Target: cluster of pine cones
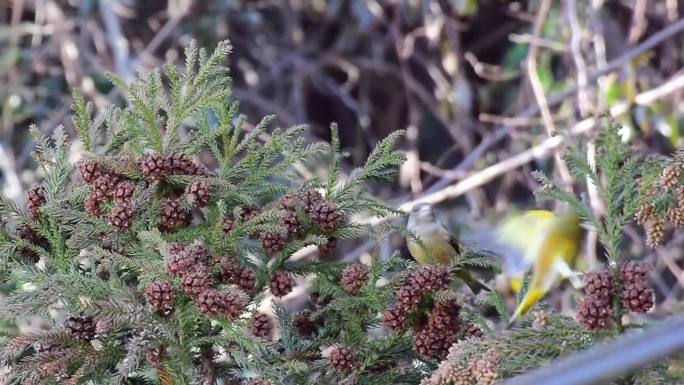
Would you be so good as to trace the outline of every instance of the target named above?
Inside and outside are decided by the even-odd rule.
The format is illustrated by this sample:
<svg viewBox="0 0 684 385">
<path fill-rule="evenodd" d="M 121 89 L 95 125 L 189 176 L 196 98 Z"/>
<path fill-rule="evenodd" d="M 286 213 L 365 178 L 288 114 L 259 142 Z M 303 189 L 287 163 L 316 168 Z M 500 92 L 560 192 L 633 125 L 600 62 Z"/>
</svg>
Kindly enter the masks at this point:
<svg viewBox="0 0 684 385">
<path fill-rule="evenodd" d="M 26 203 L 30 218 L 34 221 L 39 219 L 42 207 L 46 204 L 45 188 L 40 185 L 33 185 L 27 190 L 26 197 Z M 15 230 L 15 236 L 20 239 L 32 245 L 47 248 L 48 244 L 47 240 L 41 235 L 35 231 L 33 227 L 34 223 L 19 223 Z M 23 247 L 17 250 L 31 262 L 34 263 L 38 261 L 39 257 L 37 253 L 29 247 Z"/>
<path fill-rule="evenodd" d="M 77 167 L 82 181 L 89 185 L 91 192 L 85 199 L 84 206 L 87 212 L 92 215 L 98 217 L 103 214 L 104 208 L 109 207 L 108 218 L 110 225 L 119 230 L 129 229 L 132 224 L 135 209 L 131 201 L 137 186 L 136 182 L 159 182 L 172 175 L 194 176 L 195 178 L 185 186 L 184 194 L 192 207 L 203 207 L 207 205 L 211 197 L 211 188 L 204 177 L 208 173 L 204 167 L 187 154 L 174 153 L 170 155 L 146 154 L 139 157 L 134 167 L 128 162 L 122 162 L 117 166 L 117 170 L 93 159 L 84 159 L 79 161 Z M 181 203 L 174 192 L 171 196 L 164 199 L 160 210 L 159 227 L 165 231 L 171 231 L 187 225 L 190 218 L 189 212 Z M 142 180 L 136 181 L 135 175 L 142 175 Z"/>
<path fill-rule="evenodd" d="M 288 242 L 294 239 L 302 239 L 306 234 L 307 230 L 312 230 L 317 233 L 321 233 L 326 236 L 327 242 L 319 247 L 320 254 L 328 254 L 334 250 L 336 245 L 336 239 L 328 234 L 342 221 L 342 215 L 334 204 L 325 200 L 321 194 L 313 189 L 304 192 L 287 194 L 276 201 L 266 205 L 263 209 L 267 210 L 275 208 L 282 212 L 282 224 L 286 231 L 285 233 L 269 232 L 264 232 L 258 235 L 265 251 L 270 254 L 274 254 L 282 250 Z M 248 221 L 260 213 L 257 207 L 245 207 L 241 209 L 239 220 L 243 222 Z M 232 216 L 228 216 L 224 219 L 223 230 L 226 235 L 231 234 L 235 228 L 236 218 Z M 314 224 L 315 229 L 306 228 L 308 223 Z"/>
<path fill-rule="evenodd" d="M 92 317 L 80 314 L 81 315 L 73 315 L 67 318 L 64 323 L 65 330 L 74 338 L 83 341 L 90 341 L 94 339 L 96 335 L 96 323 Z"/>
<path fill-rule="evenodd" d="M 208 316 L 220 316 L 230 319 L 234 319 L 242 313 L 246 302 L 243 296 L 235 292 L 227 291 L 221 291 L 216 288 L 220 285 L 235 285 L 247 293 L 255 290 L 257 279 L 256 272 L 247 267 L 240 266 L 235 260 L 224 256 L 220 257 L 213 255 L 209 249 L 201 243 L 197 242 L 186 246 L 173 242 L 169 247 L 170 258 L 166 261 L 166 273 L 180 278 L 180 291 L 187 295 L 202 313 Z M 166 280 L 159 280 L 150 283 L 146 288 L 145 293 L 148 303 L 161 315 L 169 315 L 173 312 L 177 289 L 173 282 Z"/>
<path fill-rule="evenodd" d="M 662 245 L 664 241 L 666 225 L 669 222 L 673 227 L 678 228 L 684 225 L 684 184 L 680 181 L 683 169 L 682 165 L 676 164 L 672 164 L 663 168 L 658 182 L 648 186 L 646 192 L 649 202 L 639 207 L 635 215 L 637 223 L 644 226 L 646 231 L 646 244 L 650 247 L 656 247 Z M 665 209 L 658 210 L 656 202 L 660 201 L 667 202 Z"/>
<path fill-rule="evenodd" d="M 448 290 L 451 279 L 447 268 L 439 265 L 432 265 L 423 267 L 409 273 L 405 281 L 396 294 L 396 303 L 384 312 L 384 325 L 393 330 L 406 330 L 409 326 L 407 321 L 411 313 L 421 314 L 419 307 L 425 302 L 430 303 L 427 317 L 410 317 L 419 320 L 413 325 L 414 331 L 414 349 L 420 354 L 427 357 L 444 358 L 448 352 L 449 347 L 457 340 L 465 338 L 480 338 L 483 334 L 482 330 L 475 325 L 463 322 L 460 317 L 460 306 L 457 300 L 439 300 L 429 301 L 435 292 Z"/>
<path fill-rule="evenodd" d="M 498 383 L 498 370 L 501 357 L 496 348 L 490 348 L 481 356 L 468 362 L 468 364 L 464 366 L 458 356 L 459 344 L 455 344 L 449 349 L 449 353 L 446 360 L 442 361 L 438 367 L 431 376 L 424 378 L 419 385 L 492 385 Z"/>
<path fill-rule="evenodd" d="M 618 285 L 612 271 L 608 269 L 596 272 L 586 273 L 585 278 L 585 298 L 580 304 L 578 309 L 577 318 L 580 323 L 591 330 L 601 329 L 610 325 L 612 321 L 614 300 L 618 297 L 624 311 L 644 313 L 650 310 L 654 304 L 654 291 L 649 286 L 648 279 L 649 265 L 642 262 L 624 262 L 619 267 L 619 280 L 622 285 Z M 622 291 L 617 292 L 620 286 Z"/>
</svg>

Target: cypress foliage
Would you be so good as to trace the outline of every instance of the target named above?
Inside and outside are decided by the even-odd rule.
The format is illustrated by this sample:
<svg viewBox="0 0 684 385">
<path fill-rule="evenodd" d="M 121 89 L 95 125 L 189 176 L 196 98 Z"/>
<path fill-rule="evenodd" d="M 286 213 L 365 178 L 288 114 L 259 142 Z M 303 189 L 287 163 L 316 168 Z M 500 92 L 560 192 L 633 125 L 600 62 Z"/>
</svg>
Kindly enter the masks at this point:
<svg viewBox="0 0 684 385">
<path fill-rule="evenodd" d="M 381 216 L 403 213 L 367 194 L 364 188 L 369 181 L 391 181 L 405 156 L 394 148 L 403 133 L 397 131 L 378 143 L 364 164 L 343 180 L 340 176 L 341 149 L 336 125 L 331 125 L 331 144 L 304 142 L 305 126 L 270 129 L 271 116 L 248 130 L 235 102 L 230 105 L 230 77 L 222 64 L 230 52 L 230 44 L 222 41 L 211 54 L 191 43 L 183 70 L 170 63 L 149 73 L 140 73 L 130 84 L 112 75 L 111 80 L 128 97 L 126 107 L 111 107 L 101 116 L 93 119 L 91 105 L 74 92 L 74 126 L 85 151 L 77 165 L 72 163 L 66 134 L 59 126 L 49 138 L 31 128 L 35 143 L 34 157 L 46 178 L 28 190 L 28 211 L 0 196 L 0 214 L 11 219 L 0 231 L 0 279 L 12 289 L 0 305 L 0 314 L 9 322 L 35 314 L 49 320 L 51 329 L 39 335 L 18 336 L 10 326 L 2 331 L 0 363 L 9 369 L 8 384 L 284 384 L 358 384 L 381 385 L 495 383 L 621 332 L 621 300 L 614 299 L 616 330 L 589 331 L 573 319 L 540 310 L 513 331 L 496 331 L 493 325 L 507 322 L 504 299 L 494 291 L 473 298 L 457 292 L 459 270 L 493 266 L 489 257 L 468 249 L 450 268 L 418 267 L 397 252 L 384 262 L 372 257 L 367 265 L 320 262 L 313 256 L 333 252 L 339 240 L 373 236 L 381 239 L 394 230 L 413 238 L 405 229 L 389 226 L 370 228 L 350 219 L 358 213 Z M 556 187 L 540 173 L 541 195 L 566 202 L 597 229 L 620 290 L 620 233 L 651 195 L 638 184 L 660 176 L 664 190 L 663 204 L 677 202 L 676 172 L 656 170 L 663 162 L 640 162 L 620 141 L 616 130 L 608 130 L 600 142 L 599 168 L 589 165 L 577 149 L 569 159 L 579 177 L 592 179 L 609 203 L 605 218 L 595 218 L 583 200 Z M 327 179 L 297 183 L 296 164 L 327 156 L 331 159 Z M 673 376 L 663 364 L 633 374 L 633 383 L 658 383 Z M 285 307 L 290 295 L 302 295 L 301 281 L 307 281 L 305 310 Z M 263 300 L 273 300 L 273 315 L 261 313 Z M 485 319 L 482 309 L 495 309 L 495 315 Z"/>
</svg>

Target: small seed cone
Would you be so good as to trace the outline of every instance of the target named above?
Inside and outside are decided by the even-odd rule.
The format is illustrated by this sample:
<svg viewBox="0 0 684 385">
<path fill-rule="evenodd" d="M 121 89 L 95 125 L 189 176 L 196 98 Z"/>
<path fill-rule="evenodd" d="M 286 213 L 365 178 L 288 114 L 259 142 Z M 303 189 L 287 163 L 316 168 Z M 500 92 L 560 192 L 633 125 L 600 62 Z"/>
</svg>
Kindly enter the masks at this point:
<svg viewBox="0 0 684 385">
<path fill-rule="evenodd" d="M 343 272 L 340 283 L 345 291 L 349 293 L 354 295 L 358 294 L 361 288 L 368 279 L 369 271 L 368 267 L 362 264 L 353 264 L 346 267 Z"/>
<path fill-rule="evenodd" d="M 603 300 L 590 297 L 586 297 L 580 304 L 577 315 L 577 320 L 589 330 L 595 330 L 604 328 L 611 323 L 612 309 L 612 303 Z"/>
<path fill-rule="evenodd" d="M 339 346 L 333 349 L 330 354 L 330 363 L 334 370 L 340 373 L 348 373 L 352 371 L 356 365 L 354 354 L 351 349 L 344 347 Z"/>
<path fill-rule="evenodd" d="M 649 226 L 647 229 L 646 245 L 652 248 L 655 248 L 663 244 L 665 234 L 664 223 L 664 219 L 659 216 L 655 216 L 651 221 Z"/>
<path fill-rule="evenodd" d="M 288 294 L 292 291 L 295 285 L 295 281 L 291 274 L 286 272 L 279 271 L 274 274 L 271 278 L 269 282 L 269 289 L 272 294 L 276 297 L 283 297 Z"/>
<path fill-rule="evenodd" d="M 664 168 L 661 174 L 660 181 L 661 186 L 666 189 L 669 189 L 677 185 L 681 172 L 680 168 L 672 165 Z"/>
</svg>

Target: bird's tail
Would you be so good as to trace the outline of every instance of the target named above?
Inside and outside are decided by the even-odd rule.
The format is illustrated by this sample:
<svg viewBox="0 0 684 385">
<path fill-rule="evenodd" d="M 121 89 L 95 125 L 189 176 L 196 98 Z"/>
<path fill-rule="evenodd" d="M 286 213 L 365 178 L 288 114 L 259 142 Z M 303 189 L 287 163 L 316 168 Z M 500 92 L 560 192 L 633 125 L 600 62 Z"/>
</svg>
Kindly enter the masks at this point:
<svg viewBox="0 0 684 385">
<path fill-rule="evenodd" d="M 466 284 L 472 292 L 472 293 L 476 295 L 480 293 L 482 291 L 486 291 L 488 292 L 492 290 L 487 286 L 480 282 L 476 280 L 473 280 L 469 282 L 465 281 Z"/>
<path fill-rule="evenodd" d="M 520 303 L 514 313 L 510 319 L 508 326 L 509 329 L 525 314 L 540 300 L 544 297 L 545 293 L 542 289 L 537 289 L 531 288 Z"/>
<path fill-rule="evenodd" d="M 456 276 L 460 278 L 469 288 L 474 295 L 476 295 L 481 291 L 491 291 L 491 289 L 482 283 L 474 276 L 470 272 L 463 270 L 456 272 Z"/>
</svg>

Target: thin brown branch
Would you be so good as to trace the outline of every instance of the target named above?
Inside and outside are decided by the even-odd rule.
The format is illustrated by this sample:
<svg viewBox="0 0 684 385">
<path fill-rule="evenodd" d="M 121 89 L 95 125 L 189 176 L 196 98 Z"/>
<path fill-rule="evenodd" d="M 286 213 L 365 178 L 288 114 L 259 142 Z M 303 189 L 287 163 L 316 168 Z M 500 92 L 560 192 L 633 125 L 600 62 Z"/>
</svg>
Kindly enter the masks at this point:
<svg viewBox="0 0 684 385">
<path fill-rule="evenodd" d="M 539 47 L 536 40 L 532 40 L 530 44 L 529 53 L 526 61 L 528 77 L 546 129 L 548 137 L 555 135 L 556 130 L 555 126 L 545 93 L 538 74 L 537 63 L 537 58 L 539 51 Z M 540 5 L 533 29 L 533 35 L 535 38 L 541 36 L 543 26 L 552 4 L 551 0 L 543 0 Z M 566 164 L 559 154 L 555 153 L 555 162 L 565 188 L 568 189 L 572 184 L 572 177 Z"/>
<path fill-rule="evenodd" d="M 204 385 L 214 385 L 216 378 L 216 370 L 214 362 L 214 355 L 211 345 L 202 347 L 201 357 L 202 375 L 203 380 L 202 383 Z"/>
</svg>

